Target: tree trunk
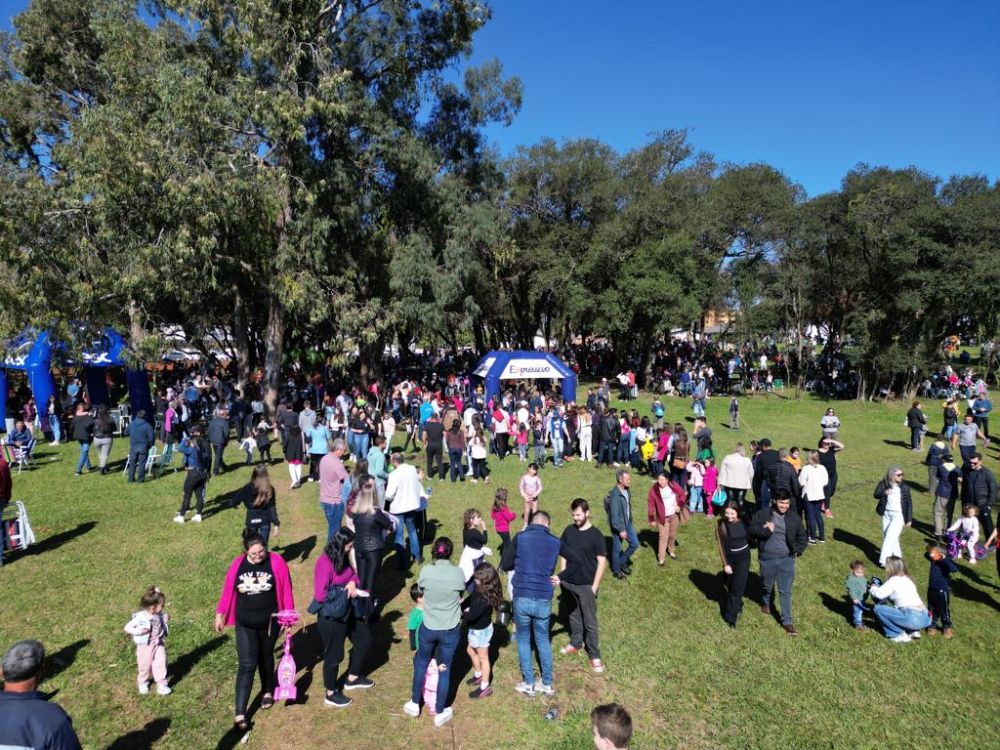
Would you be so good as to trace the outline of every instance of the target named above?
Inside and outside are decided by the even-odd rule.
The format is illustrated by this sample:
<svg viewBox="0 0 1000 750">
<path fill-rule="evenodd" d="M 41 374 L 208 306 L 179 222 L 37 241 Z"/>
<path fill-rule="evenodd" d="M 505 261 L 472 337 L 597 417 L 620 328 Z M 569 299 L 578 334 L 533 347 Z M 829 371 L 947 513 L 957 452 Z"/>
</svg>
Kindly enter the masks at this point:
<svg viewBox="0 0 1000 750">
<path fill-rule="evenodd" d="M 359 343 L 359 372 L 362 383 L 366 386 L 382 377 L 382 358 L 386 340 L 380 335 L 371 343 Z"/>
<path fill-rule="evenodd" d="M 141 357 L 140 352 L 145 334 L 143 324 L 143 317 L 141 309 L 138 304 L 134 299 L 130 299 L 128 308 L 130 345 L 137 358 Z"/>
<path fill-rule="evenodd" d="M 475 316 L 473 319 L 472 330 L 473 328 L 474 343 L 477 354 L 481 357 L 485 355 L 487 349 L 482 320 L 480 316 Z"/>
<path fill-rule="evenodd" d="M 275 413 L 280 385 L 281 371 L 285 332 L 285 311 L 283 305 L 276 295 L 272 294 L 269 299 L 268 316 L 265 338 L 266 349 L 264 366 L 265 370 L 265 402 L 271 414 Z"/>
<path fill-rule="evenodd" d="M 251 369 L 250 358 L 249 330 L 245 304 L 238 288 L 234 286 L 234 294 L 235 302 L 233 339 L 236 357 L 237 381 L 239 390 L 245 395 Z"/>
</svg>

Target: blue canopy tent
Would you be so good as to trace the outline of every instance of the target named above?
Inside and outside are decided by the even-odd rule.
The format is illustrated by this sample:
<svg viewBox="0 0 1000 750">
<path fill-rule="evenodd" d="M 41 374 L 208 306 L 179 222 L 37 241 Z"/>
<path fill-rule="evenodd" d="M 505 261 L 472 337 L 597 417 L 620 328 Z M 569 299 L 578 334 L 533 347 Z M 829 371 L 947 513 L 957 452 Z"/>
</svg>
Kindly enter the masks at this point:
<svg viewBox="0 0 1000 750">
<path fill-rule="evenodd" d="M 472 373 L 472 378 L 483 382 L 486 400 L 502 392 L 502 380 L 551 379 L 561 380 L 561 391 L 563 400 L 567 402 L 576 402 L 577 375 L 557 357 L 549 352 L 529 351 L 491 351 L 481 359 Z"/>
<path fill-rule="evenodd" d="M 130 404 L 133 414 L 142 409 L 152 415 L 152 404 L 149 392 L 148 375 L 145 370 L 128 370 L 125 357 L 126 345 L 121 335 L 113 329 L 108 328 L 101 332 L 101 336 L 84 347 L 82 355 L 82 375 L 86 383 L 92 404 L 108 404 L 109 398 L 104 372 L 107 367 L 125 367 Z M 58 344 L 54 344 L 48 332 L 44 331 L 33 338 L 29 333 L 22 334 L 8 350 L 8 354 L 0 363 L 0 413 L 5 413 L 8 394 L 7 370 L 26 370 L 29 387 L 39 409 L 43 410 L 50 396 L 57 393 L 55 381 L 51 371 L 54 350 L 60 348 Z"/>
</svg>

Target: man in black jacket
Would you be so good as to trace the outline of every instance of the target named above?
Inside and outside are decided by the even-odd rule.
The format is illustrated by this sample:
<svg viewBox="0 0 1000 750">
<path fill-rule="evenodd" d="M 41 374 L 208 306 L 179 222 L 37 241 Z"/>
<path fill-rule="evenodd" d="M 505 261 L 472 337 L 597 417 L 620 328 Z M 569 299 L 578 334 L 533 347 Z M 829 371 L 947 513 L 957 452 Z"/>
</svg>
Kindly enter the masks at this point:
<svg viewBox="0 0 1000 750">
<path fill-rule="evenodd" d="M 152 426 L 147 422 L 145 410 L 139 410 L 126 429 L 130 442 L 128 465 L 128 483 L 135 482 L 135 472 L 138 467 L 138 479 L 140 483 L 144 482 L 146 471 L 146 465 L 149 451 L 155 443 L 155 435 Z"/>
<path fill-rule="evenodd" d="M 993 533 L 994 525 L 991 515 L 993 506 L 997 497 L 997 486 L 995 477 L 991 470 L 982 465 L 982 455 L 976 451 L 970 457 L 963 479 L 963 505 L 976 505 L 978 512 L 978 516 L 986 539 Z"/>
<path fill-rule="evenodd" d="M 620 428 L 614 408 L 601 417 L 597 430 L 599 440 L 596 468 L 600 468 L 602 463 L 610 467 L 614 461 L 615 452 L 619 439 Z M 614 462 L 615 467 L 619 465 Z"/>
<path fill-rule="evenodd" d="M 770 616 L 773 597 L 773 587 L 777 582 L 780 604 L 780 616 L 783 628 L 791 636 L 797 635 L 792 616 L 792 591 L 795 574 L 795 559 L 805 551 L 807 544 L 806 532 L 798 516 L 789 512 L 790 498 L 783 491 L 776 491 L 772 497 L 773 505 L 759 510 L 753 515 L 749 532 L 757 541 L 761 576 L 763 580 L 764 597 L 761 603 L 761 612 Z"/>
<path fill-rule="evenodd" d="M 217 476 L 224 471 L 223 456 L 224 451 L 229 438 L 229 421 L 227 412 L 223 409 L 217 411 L 214 416 L 210 421 L 207 428 L 207 435 L 212 447 L 214 455 L 213 475 Z"/>
<path fill-rule="evenodd" d="M 759 441 L 760 452 L 756 458 L 754 468 L 753 488 L 755 497 L 760 508 L 767 508 L 770 501 L 771 494 L 768 480 L 770 467 L 779 460 L 778 452 L 771 447 L 771 442 L 768 438 L 764 438 Z"/>
<path fill-rule="evenodd" d="M 792 512 L 802 517 L 804 513 L 804 508 L 801 502 L 801 488 L 795 468 L 787 459 L 787 450 L 783 448 L 778 451 L 779 460 L 771 464 L 768 469 L 767 480 L 769 491 L 772 497 L 779 493 L 790 498 Z"/>
</svg>

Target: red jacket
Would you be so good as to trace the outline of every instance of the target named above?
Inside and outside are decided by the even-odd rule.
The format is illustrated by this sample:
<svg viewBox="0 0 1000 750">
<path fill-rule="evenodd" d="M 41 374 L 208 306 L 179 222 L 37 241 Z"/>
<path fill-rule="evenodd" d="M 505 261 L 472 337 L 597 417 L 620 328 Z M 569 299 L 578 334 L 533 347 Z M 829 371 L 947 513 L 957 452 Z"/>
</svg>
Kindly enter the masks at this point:
<svg viewBox="0 0 1000 750">
<path fill-rule="evenodd" d="M 649 523 L 664 523 L 666 518 L 664 505 L 659 490 L 658 482 L 654 482 L 649 491 L 647 497 L 647 514 Z M 687 499 L 686 494 L 679 484 L 672 480 L 668 480 L 668 485 L 673 491 L 677 500 L 678 507 L 686 505 Z"/>
</svg>

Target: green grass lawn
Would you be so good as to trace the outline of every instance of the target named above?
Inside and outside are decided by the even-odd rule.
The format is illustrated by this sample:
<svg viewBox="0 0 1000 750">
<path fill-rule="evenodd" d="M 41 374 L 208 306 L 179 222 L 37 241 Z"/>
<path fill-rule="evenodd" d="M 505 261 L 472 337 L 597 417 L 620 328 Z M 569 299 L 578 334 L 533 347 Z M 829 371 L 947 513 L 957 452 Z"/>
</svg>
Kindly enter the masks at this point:
<svg viewBox="0 0 1000 750">
<path fill-rule="evenodd" d="M 850 560 L 876 555 L 881 531 L 871 492 L 889 463 L 901 463 L 914 487 L 916 524 L 903 534 L 903 549 L 921 593 L 926 589 L 927 565 L 921 557 L 932 512 L 921 458 L 904 447 L 903 405 L 836 402 L 846 449 L 840 456 L 840 484 L 824 546 L 810 548 L 798 564 L 794 595 L 798 639 L 790 638 L 748 599 L 736 631 L 720 621 L 717 598 L 723 588 L 712 522 L 698 516 L 680 530 L 679 560 L 659 569 L 647 533 L 628 582 L 606 578 L 598 601 L 606 674 L 592 675 L 584 658 L 555 655 L 555 697 L 527 699 L 512 691 L 519 678 L 515 645 L 501 645 L 495 666 L 494 697 L 475 703 L 459 690 L 452 724 L 437 731 L 427 716 L 412 721 L 400 710 L 408 697 L 412 663 L 405 632 L 409 581 L 393 573 L 390 559 L 379 585 L 390 594 L 371 659 L 376 686 L 343 712 L 323 708 L 320 670 L 312 675 L 319 642 L 311 616 L 296 638 L 301 703 L 257 713 L 248 748 L 541 748 L 573 750 L 590 747 L 588 713 L 595 703 L 617 700 L 630 709 L 637 727 L 632 748 L 866 748 L 961 747 L 989 741 L 997 729 L 995 700 L 999 659 L 996 635 L 1000 598 L 994 558 L 972 569 L 963 562 L 952 592 L 956 637 L 893 645 L 876 632 L 856 633 L 848 624 L 842 586 Z M 70 714 L 85 748 L 232 748 L 231 721 L 236 658 L 231 631 L 220 637 L 211 630 L 214 607 L 227 565 L 237 552 L 244 513 L 211 501 L 245 483 L 250 470 L 237 467 L 209 484 L 209 507 L 202 525 L 170 523 L 181 496 L 182 474 L 170 474 L 142 486 L 125 484 L 121 472 L 125 442 L 113 446 L 114 475 L 73 478 L 76 445 L 40 449 L 37 469 L 15 476 L 15 498 L 27 501 L 39 545 L 0 569 L 0 648 L 19 638 L 40 638 L 52 655 L 46 687 Z M 727 398 L 710 399 L 709 416 L 720 456 L 737 441 L 769 436 L 777 446 L 814 446 L 825 403 L 809 398 L 798 401 L 781 395 L 742 399 L 743 429 L 725 429 Z M 168 652 L 175 693 L 165 698 L 135 693 L 134 647 L 121 630 L 145 586 L 155 583 L 166 592 L 172 618 Z M 299 609 L 308 604 L 313 564 L 326 535 L 315 484 L 290 493 L 285 464 L 274 465 L 283 525 L 275 544 L 290 560 Z M 600 502 L 613 483 L 613 473 L 577 461 L 562 469 L 545 468 L 541 506 L 553 513 L 556 534 L 569 523 L 568 502 L 580 494 L 592 501 L 596 525 L 607 528 Z M 493 485 L 435 483 L 430 515 L 448 535 L 460 540 L 461 511 L 473 506 L 487 512 L 495 487 L 515 488 L 523 466 L 512 459 L 493 465 Z M 648 478 L 633 479 L 635 516 L 644 521 Z M 677 421 L 689 416 L 689 400 L 667 400 L 667 419 Z M 564 625 L 556 622 L 553 637 L 554 649 L 568 642 Z M 452 679 L 465 679 L 468 661 L 458 660 Z M 559 710 L 555 722 L 543 717 L 553 707 Z M 986 465 L 997 467 L 992 449 Z M 239 459 L 233 444 L 227 457 Z"/>
</svg>

